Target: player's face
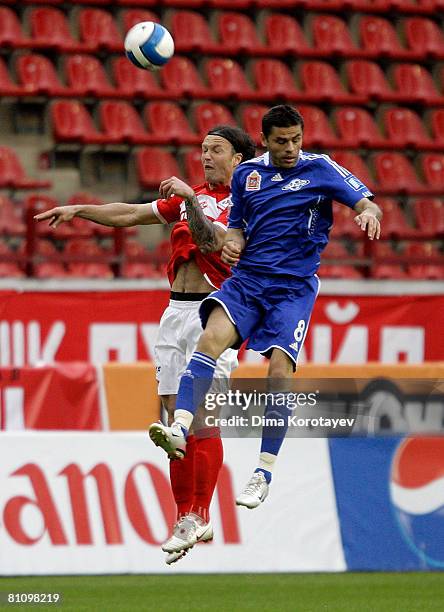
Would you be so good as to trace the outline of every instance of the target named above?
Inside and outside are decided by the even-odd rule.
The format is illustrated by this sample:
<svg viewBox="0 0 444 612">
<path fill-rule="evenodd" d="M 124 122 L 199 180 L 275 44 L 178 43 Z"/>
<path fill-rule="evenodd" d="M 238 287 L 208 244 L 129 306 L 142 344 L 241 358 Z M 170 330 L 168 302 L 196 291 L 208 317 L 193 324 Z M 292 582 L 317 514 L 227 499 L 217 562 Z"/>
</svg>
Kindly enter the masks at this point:
<svg viewBox="0 0 444 612">
<path fill-rule="evenodd" d="M 267 138 L 262 133 L 262 144 L 266 147 L 270 154 L 272 164 L 277 167 L 288 168 L 294 167 L 298 160 L 300 150 L 302 146 L 303 132 L 300 125 L 288 127 L 279 127 L 273 126 L 271 132 Z"/>
<path fill-rule="evenodd" d="M 230 185 L 234 168 L 240 163 L 242 155 L 234 152 L 231 143 L 221 136 L 211 135 L 207 135 L 202 144 L 202 154 L 201 158 L 206 181 L 211 184 L 221 184 Z"/>
</svg>

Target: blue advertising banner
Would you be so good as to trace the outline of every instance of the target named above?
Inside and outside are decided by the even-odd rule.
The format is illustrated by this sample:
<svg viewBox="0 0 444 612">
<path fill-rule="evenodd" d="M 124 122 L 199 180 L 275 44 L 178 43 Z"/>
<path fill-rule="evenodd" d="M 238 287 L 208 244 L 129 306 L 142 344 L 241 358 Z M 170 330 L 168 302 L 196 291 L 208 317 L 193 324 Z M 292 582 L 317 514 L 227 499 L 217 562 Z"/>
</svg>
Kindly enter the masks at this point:
<svg viewBox="0 0 444 612">
<path fill-rule="evenodd" d="M 348 570 L 415 570 L 444 569 L 444 437 L 421 437 L 337 438 L 329 441 L 332 467 L 341 533 L 346 562 Z"/>
</svg>

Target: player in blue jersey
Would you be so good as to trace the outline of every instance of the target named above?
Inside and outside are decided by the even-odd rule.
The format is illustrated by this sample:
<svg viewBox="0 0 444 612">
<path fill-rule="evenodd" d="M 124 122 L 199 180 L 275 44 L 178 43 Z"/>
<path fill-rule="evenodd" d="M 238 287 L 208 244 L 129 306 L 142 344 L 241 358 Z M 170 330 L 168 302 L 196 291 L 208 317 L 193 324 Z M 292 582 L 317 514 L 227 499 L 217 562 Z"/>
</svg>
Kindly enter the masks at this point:
<svg viewBox="0 0 444 612">
<path fill-rule="evenodd" d="M 381 209 L 372 201 L 373 195 L 361 181 L 327 155 L 310 154 L 302 151 L 303 117 L 288 104 L 272 107 L 264 116 L 262 122 L 262 141 L 267 150 L 264 155 L 239 165 L 232 179 L 232 204 L 228 231 L 222 255 L 224 260 L 233 266 L 232 277 L 201 303 L 200 313 L 204 330 L 180 383 L 173 425 L 169 428 L 154 423 L 149 429 L 154 442 L 169 452 L 184 449 L 186 437 L 196 410 L 210 386 L 217 358 L 229 347 L 238 347 L 248 338 L 247 348 L 256 350 L 270 358 L 268 374 L 271 392 L 278 393 L 288 390 L 307 331 L 311 314 L 320 284 L 316 273 L 320 263 L 320 256 L 328 241 L 329 231 L 333 221 L 332 201 L 337 200 L 356 211 L 355 221 L 371 240 L 380 238 Z M 238 504 L 251 508 L 258 506 L 267 496 L 273 468 L 287 429 L 286 425 L 277 427 L 263 427 L 260 457 L 257 468 L 242 494 L 236 500 Z M 265 418 L 290 414 L 286 407 L 278 407 L 270 400 L 265 411 Z"/>
</svg>

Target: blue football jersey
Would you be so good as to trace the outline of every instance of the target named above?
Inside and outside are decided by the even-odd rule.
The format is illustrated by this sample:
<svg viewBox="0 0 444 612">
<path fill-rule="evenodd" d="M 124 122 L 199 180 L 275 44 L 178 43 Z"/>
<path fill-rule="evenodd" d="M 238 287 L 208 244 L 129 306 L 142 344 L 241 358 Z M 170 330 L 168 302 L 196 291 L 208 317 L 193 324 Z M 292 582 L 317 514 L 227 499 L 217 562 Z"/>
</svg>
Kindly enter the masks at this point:
<svg viewBox="0 0 444 612">
<path fill-rule="evenodd" d="M 373 197 L 372 193 L 359 179 L 326 155 L 301 152 L 297 164 L 291 169 L 279 168 L 272 165 L 268 153 L 240 164 L 234 172 L 231 188 L 232 205 L 229 220 L 229 228 L 243 228 L 246 241 L 246 247 L 237 268 L 249 269 L 262 273 L 305 277 L 315 274 L 320 264 L 320 254 L 327 244 L 329 232 L 333 222 L 332 201 L 336 200 L 352 208 L 362 197 Z"/>
</svg>

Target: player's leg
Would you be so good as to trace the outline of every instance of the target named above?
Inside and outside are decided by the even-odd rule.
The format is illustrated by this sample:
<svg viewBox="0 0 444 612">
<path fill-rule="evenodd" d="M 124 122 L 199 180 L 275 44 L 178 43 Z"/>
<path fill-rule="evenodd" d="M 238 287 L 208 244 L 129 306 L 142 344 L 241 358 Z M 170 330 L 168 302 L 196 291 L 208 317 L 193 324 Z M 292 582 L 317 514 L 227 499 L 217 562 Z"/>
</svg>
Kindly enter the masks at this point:
<svg viewBox="0 0 444 612">
<path fill-rule="evenodd" d="M 206 419 L 208 412 L 203 403 L 199 408 L 192 423 L 195 434 L 195 476 L 194 497 L 191 512 L 209 523 L 209 509 L 223 461 L 223 446 L 219 427 L 209 426 Z M 213 393 L 226 393 L 229 388 L 230 373 L 238 366 L 237 351 L 228 348 L 218 359 L 213 383 L 210 390 Z M 219 418 L 219 409 L 211 410 L 211 417 Z"/>
<path fill-rule="evenodd" d="M 286 404 L 286 397 L 291 388 L 294 368 L 294 361 L 283 351 L 275 347 L 271 354 L 268 371 L 268 388 L 267 393 L 268 397 L 264 413 L 264 424 L 262 430 L 262 437 L 258 465 L 252 477 L 241 494 L 236 499 L 236 504 L 251 508 L 255 508 L 266 499 L 275 463 L 288 428 L 288 418 L 291 414 Z"/>
<path fill-rule="evenodd" d="M 171 486 L 177 509 L 177 520 L 190 512 L 193 501 L 194 493 L 195 450 L 195 436 L 191 434 L 187 437 L 186 452 L 185 458 L 181 461 L 176 459 L 170 459 L 169 469 Z M 162 404 L 168 415 L 168 426 L 174 421 L 174 413 L 176 401 L 176 395 L 165 395 L 161 396 Z"/>
<path fill-rule="evenodd" d="M 149 429 L 153 441 L 170 455 L 176 454 L 180 458 L 185 455 L 186 438 L 197 409 L 203 400 L 211 385 L 215 371 L 217 358 L 229 347 L 236 343 L 239 338 L 236 328 L 221 307 L 216 306 L 209 317 L 207 326 L 200 338 L 196 350 L 193 354 L 180 380 L 173 423 L 170 427 L 165 427 L 159 424 L 152 424 Z"/>
<path fill-rule="evenodd" d="M 268 311 L 261 328 L 250 339 L 248 347 L 259 351 L 270 357 L 270 362 L 268 375 L 269 395 L 264 415 L 265 419 L 262 434 L 261 449 L 257 469 L 241 494 L 237 498 L 236 503 L 251 508 L 257 507 L 266 498 L 275 463 L 288 429 L 288 419 L 293 412 L 287 405 L 289 398 L 293 407 L 293 399 L 288 396 L 294 371 L 307 332 L 312 310 L 319 290 L 319 282 L 317 277 L 296 280 L 288 286 L 273 287 L 273 292 L 268 298 Z"/>
</svg>

